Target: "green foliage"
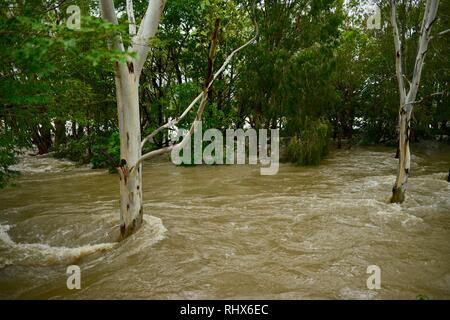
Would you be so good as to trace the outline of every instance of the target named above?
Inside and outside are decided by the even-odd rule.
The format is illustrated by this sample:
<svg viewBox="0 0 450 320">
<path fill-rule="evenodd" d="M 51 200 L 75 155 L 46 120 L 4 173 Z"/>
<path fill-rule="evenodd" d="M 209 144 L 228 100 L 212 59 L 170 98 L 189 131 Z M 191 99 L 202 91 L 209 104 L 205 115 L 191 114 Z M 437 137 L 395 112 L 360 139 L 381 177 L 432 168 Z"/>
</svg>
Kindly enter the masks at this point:
<svg viewBox="0 0 450 320">
<path fill-rule="evenodd" d="M 119 133 L 116 131 L 109 131 L 105 132 L 93 133 L 89 135 L 85 135 L 80 138 L 74 139 L 75 138 L 70 139 L 65 143 L 54 148 L 54 157 L 68 159 L 75 162 L 80 165 L 91 163 L 93 169 L 106 168 L 112 173 L 116 172 L 116 168 L 120 160 L 120 146 Z"/>
<path fill-rule="evenodd" d="M 330 127 L 327 122 L 320 120 L 312 120 L 306 119 L 304 126 L 300 129 L 300 138 L 292 137 L 288 145 L 288 156 L 291 161 L 299 165 L 317 165 L 327 155 L 329 148 Z"/>
<path fill-rule="evenodd" d="M 110 172 L 116 172 L 116 168 L 120 160 L 120 144 L 119 133 L 116 131 L 112 132 L 96 138 L 94 143 L 92 147 L 92 155 L 91 162 L 94 168 L 108 168 Z"/>
<path fill-rule="evenodd" d="M 231 52 L 258 32 L 257 41 L 237 54 L 213 85 L 203 117 L 203 129 L 216 128 L 222 130 L 249 125 L 254 128 L 280 128 L 282 137 L 293 138 L 289 147 L 290 159 L 299 164 L 317 164 L 326 153 L 329 138 L 355 140 L 356 136 L 364 143 L 395 143 L 399 101 L 395 76 L 395 60 L 388 2 L 377 2 L 381 9 L 381 30 L 367 30 L 365 24 L 367 16 L 366 5 L 359 1 L 325 0 L 268 1 L 258 0 L 167 0 L 157 36 L 151 40 L 151 49 L 140 78 L 139 94 L 142 137 L 180 114 L 202 90 L 207 72 L 210 37 L 216 19 L 220 19 L 217 57 L 212 69 L 217 70 Z M 0 166 L 3 178 L 14 158 L 15 149 L 36 146 L 41 154 L 55 149 L 57 157 L 66 157 L 80 163 L 91 162 L 94 168 L 113 168 L 120 158 L 114 76 L 114 62 L 123 62 L 135 54 L 110 50 L 108 40 L 120 34 L 126 48 L 130 43 L 127 14 L 120 14 L 118 26 L 103 21 L 99 15 L 98 2 L 89 0 L 73 0 L 82 10 L 81 30 L 67 29 L 65 10 L 69 3 L 53 0 L 9 1 L 0 8 L 0 61 L 0 133 L 1 149 Z M 418 139 L 440 137 L 450 134 L 449 83 L 450 67 L 448 37 L 433 37 L 427 56 L 412 123 L 413 137 Z M 398 4 L 399 21 L 405 65 L 405 76 L 411 80 L 424 2 L 400 0 Z M 450 3 L 441 1 L 437 19 L 433 25 L 433 34 L 448 29 Z M 144 152 L 165 146 L 169 133 L 163 132 L 145 146 Z M 134 1 L 137 26 L 146 12 L 148 1 Z M 177 126 L 188 129 L 194 119 L 197 106 Z M 125 13 L 126 0 L 113 1 L 118 12 Z M 62 123 L 77 129 L 70 134 L 60 127 Z"/>
<path fill-rule="evenodd" d="M 65 158 L 75 162 L 80 165 L 89 163 L 90 157 L 88 150 L 89 146 L 89 140 L 87 136 L 84 136 L 79 139 L 71 139 L 66 143 L 59 146 L 55 147 L 54 154 L 53 154 L 55 158 Z"/>
<path fill-rule="evenodd" d="M 10 177 L 15 173 L 8 169 L 8 167 L 16 163 L 17 163 L 17 159 L 14 148 L 14 144 L 12 144 L 10 139 L 5 136 L 0 134 L 0 188 L 5 187 Z"/>
</svg>

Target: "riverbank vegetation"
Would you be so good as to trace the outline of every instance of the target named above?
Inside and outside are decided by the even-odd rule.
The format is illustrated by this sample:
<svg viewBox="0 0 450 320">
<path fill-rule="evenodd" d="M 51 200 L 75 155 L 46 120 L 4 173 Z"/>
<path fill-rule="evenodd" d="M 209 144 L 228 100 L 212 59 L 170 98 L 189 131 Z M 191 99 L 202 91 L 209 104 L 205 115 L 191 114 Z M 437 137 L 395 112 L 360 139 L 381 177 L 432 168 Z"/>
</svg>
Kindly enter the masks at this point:
<svg viewBox="0 0 450 320">
<path fill-rule="evenodd" d="M 0 60 L 0 187 L 4 186 L 19 148 L 34 148 L 39 155 L 54 151 L 54 155 L 80 163 L 91 163 L 94 168 L 109 168 L 113 171 L 121 165 L 121 139 L 116 94 L 118 70 L 127 66 L 130 74 L 138 71 L 138 127 L 141 136 L 145 137 L 181 114 L 200 92 L 205 91 L 202 119 L 206 128 L 280 128 L 281 138 L 288 138 L 287 153 L 290 161 L 303 165 L 318 164 L 326 155 L 331 142 L 338 148 L 349 147 L 353 144 L 383 144 L 398 145 L 399 89 L 396 76 L 396 54 L 390 8 L 395 4 L 402 59 L 402 78 L 413 79 L 415 63 L 420 44 L 421 28 L 427 1 L 353 1 L 331 0 L 314 1 L 254 0 L 168 0 L 163 8 L 156 36 L 149 37 L 144 45 L 149 52 L 117 50 L 118 34 L 124 48 L 136 46 L 135 35 L 149 5 L 149 1 L 133 1 L 134 13 L 127 12 L 127 0 L 114 1 L 117 23 L 101 14 L 110 2 L 101 0 L 102 11 L 97 1 L 83 0 L 26 1 L 10 0 L 0 6 Z M 448 140 L 450 133 L 449 83 L 450 67 L 448 39 L 449 35 L 450 3 L 441 1 L 435 18 L 420 83 L 410 120 L 409 140 L 414 141 L 426 139 Z M 146 143 L 143 153 L 169 146 L 169 132 L 162 132 Z M 231 52 L 253 37 L 257 38 L 235 55 L 209 89 L 212 73 L 225 63 Z M 66 10 L 71 5 L 77 5 L 81 13 L 80 28 L 70 28 L 71 11 Z M 199 113 L 193 109 L 178 123 L 178 127 L 188 129 Z M 135 54 L 146 58 L 141 62 Z M 371 12 L 375 5 L 380 11 Z M 217 47 L 212 56 L 211 46 Z"/>
</svg>

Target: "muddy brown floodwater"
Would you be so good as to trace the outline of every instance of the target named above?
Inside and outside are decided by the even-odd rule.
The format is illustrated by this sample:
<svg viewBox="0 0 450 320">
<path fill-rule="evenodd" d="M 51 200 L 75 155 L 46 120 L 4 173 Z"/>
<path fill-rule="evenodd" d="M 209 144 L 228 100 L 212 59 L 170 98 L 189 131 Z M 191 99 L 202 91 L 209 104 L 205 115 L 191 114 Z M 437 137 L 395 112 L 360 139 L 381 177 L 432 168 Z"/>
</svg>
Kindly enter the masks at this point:
<svg viewBox="0 0 450 320">
<path fill-rule="evenodd" d="M 450 299 L 450 188 L 446 178 L 450 164 L 450 153 L 448 149 L 413 152 L 412 172 L 406 201 L 403 205 L 389 204 L 388 200 L 395 177 L 396 162 L 393 149 L 378 147 L 336 151 L 318 167 L 299 167 L 282 163 L 276 176 L 261 176 L 258 166 L 214 166 L 176 167 L 163 158 L 144 166 L 145 223 L 137 233 L 121 243 L 116 243 L 119 213 L 117 176 L 45 157 L 25 157 L 19 167 L 23 172 L 14 185 L 0 191 L 0 298 L 54 298 L 221 299 L 248 298 L 277 299 L 389 299 L 394 298 L 415 299 L 419 296 Z M 66 286 L 66 267 L 75 263 L 81 267 L 81 290 L 68 290 Z M 381 269 L 381 290 L 369 290 L 366 285 L 368 265 L 378 265 Z"/>
</svg>

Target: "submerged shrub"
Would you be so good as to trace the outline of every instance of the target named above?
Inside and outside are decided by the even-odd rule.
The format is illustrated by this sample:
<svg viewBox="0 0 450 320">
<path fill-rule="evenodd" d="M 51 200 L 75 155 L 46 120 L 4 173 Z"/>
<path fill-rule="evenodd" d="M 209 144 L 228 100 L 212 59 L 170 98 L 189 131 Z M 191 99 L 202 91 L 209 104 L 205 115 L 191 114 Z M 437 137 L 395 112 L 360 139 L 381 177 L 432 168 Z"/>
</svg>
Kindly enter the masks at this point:
<svg viewBox="0 0 450 320">
<path fill-rule="evenodd" d="M 14 164 L 17 163 L 17 158 L 14 152 L 14 151 L 8 149 L 3 147 L 4 146 L 0 146 L 0 188 L 4 188 L 8 182 L 9 178 L 15 174 L 15 172 L 8 169 L 9 166 Z"/>
<path fill-rule="evenodd" d="M 317 165 L 328 153 L 329 147 L 330 127 L 327 122 L 320 120 L 316 120 L 312 121 L 307 118 L 304 125 L 300 130 L 300 137 L 293 137 L 288 144 L 287 151 L 288 158 L 293 162 L 299 165 Z"/>
<path fill-rule="evenodd" d="M 119 133 L 115 131 L 107 131 L 109 132 L 93 133 L 89 136 L 85 135 L 76 139 L 72 139 L 63 144 L 57 146 L 54 153 L 54 157 L 59 158 L 65 158 L 78 163 L 79 164 L 86 164 L 91 163 L 94 169 L 103 168 L 108 168 L 110 172 L 115 172 L 115 168 L 120 159 L 120 146 Z"/>
<path fill-rule="evenodd" d="M 89 163 L 90 157 L 88 150 L 89 146 L 88 136 L 83 136 L 78 139 L 71 139 L 65 143 L 54 147 L 54 154 L 53 154 L 55 158 L 65 158 L 78 163 L 79 164 L 84 164 Z"/>
<path fill-rule="evenodd" d="M 16 145 L 13 138 L 9 135 L 4 132 L 0 132 L 0 188 L 5 187 L 8 181 L 13 175 L 17 174 L 17 172 L 7 169 L 12 165 L 17 163 L 18 161 L 16 154 Z"/>
<path fill-rule="evenodd" d="M 120 138 L 118 132 L 114 131 L 115 132 L 109 132 L 102 136 L 97 136 L 94 143 L 92 147 L 92 153 L 91 162 L 94 168 L 108 168 L 110 172 L 116 172 L 116 166 L 120 160 Z"/>
</svg>

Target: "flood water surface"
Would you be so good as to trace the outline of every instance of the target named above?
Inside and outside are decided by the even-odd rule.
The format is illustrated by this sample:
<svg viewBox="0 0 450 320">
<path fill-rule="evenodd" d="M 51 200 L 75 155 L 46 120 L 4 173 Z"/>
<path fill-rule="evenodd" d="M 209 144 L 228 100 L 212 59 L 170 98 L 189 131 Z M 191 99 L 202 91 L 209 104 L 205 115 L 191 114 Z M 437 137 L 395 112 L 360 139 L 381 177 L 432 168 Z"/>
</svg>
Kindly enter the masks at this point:
<svg viewBox="0 0 450 320">
<path fill-rule="evenodd" d="M 137 233 L 120 243 L 116 242 L 119 218 L 118 177 L 101 170 L 75 167 L 69 163 L 45 157 L 25 157 L 18 167 L 23 173 L 11 186 L 0 191 L 0 298 L 78 299 L 85 298 L 178 299 L 385 299 L 450 298 L 450 188 L 446 178 L 450 163 L 449 149 L 414 154 L 406 202 L 401 205 L 388 203 L 396 168 L 395 150 L 387 148 L 359 148 L 334 152 L 319 167 L 302 167 L 281 163 L 278 175 L 261 177 L 258 166 L 212 166 L 176 167 L 164 158 L 145 164 L 143 182 L 145 209 L 144 225 Z M 81 290 L 68 290 L 66 286 L 66 268 L 73 263 L 81 267 Z M 368 265 L 378 265 L 381 270 L 381 290 L 369 290 L 366 286 Z"/>
</svg>

